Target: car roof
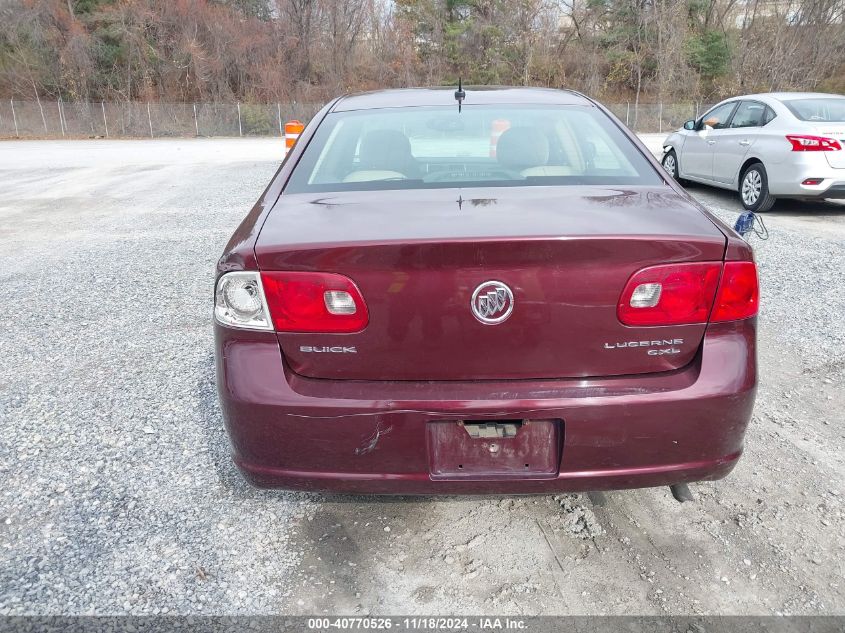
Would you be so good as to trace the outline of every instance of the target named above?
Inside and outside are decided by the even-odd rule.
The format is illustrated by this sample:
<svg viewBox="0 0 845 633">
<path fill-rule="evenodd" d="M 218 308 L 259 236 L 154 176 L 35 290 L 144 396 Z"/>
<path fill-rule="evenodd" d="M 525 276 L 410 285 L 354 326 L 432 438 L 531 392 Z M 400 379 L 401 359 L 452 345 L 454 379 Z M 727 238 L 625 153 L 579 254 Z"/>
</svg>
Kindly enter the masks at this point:
<svg viewBox="0 0 845 633">
<path fill-rule="evenodd" d="M 340 98 L 332 108 L 332 112 L 415 106 L 437 106 L 456 105 L 455 92 L 456 86 L 442 87 L 394 89 L 351 94 Z M 573 91 L 547 88 L 536 88 L 497 86 L 465 86 L 464 105 L 508 104 L 555 105 L 574 105 L 593 106 L 592 102 L 584 96 Z"/>
<path fill-rule="evenodd" d="M 842 98 L 843 95 L 832 93 L 802 92 L 772 92 L 768 93 L 758 93 L 739 96 L 725 100 L 730 101 L 746 99 L 758 99 L 760 100 L 771 99 L 783 102 L 799 99 L 816 98 Z"/>
</svg>

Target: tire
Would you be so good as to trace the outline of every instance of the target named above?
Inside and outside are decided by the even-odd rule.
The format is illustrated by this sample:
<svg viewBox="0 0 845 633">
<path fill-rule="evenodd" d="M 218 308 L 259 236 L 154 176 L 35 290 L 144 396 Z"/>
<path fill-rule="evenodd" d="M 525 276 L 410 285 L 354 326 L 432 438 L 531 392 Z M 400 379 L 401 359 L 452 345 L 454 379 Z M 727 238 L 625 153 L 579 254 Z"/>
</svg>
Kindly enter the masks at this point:
<svg viewBox="0 0 845 633">
<path fill-rule="evenodd" d="M 662 162 L 664 169 L 680 184 L 684 185 L 687 182 L 679 177 L 678 160 L 676 152 L 672 149 L 663 157 Z"/>
<path fill-rule="evenodd" d="M 743 173 L 740 179 L 739 192 L 739 197 L 744 208 L 750 211 L 758 213 L 769 211 L 777 200 L 769 193 L 767 173 L 763 164 L 758 162 L 750 165 Z"/>
</svg>

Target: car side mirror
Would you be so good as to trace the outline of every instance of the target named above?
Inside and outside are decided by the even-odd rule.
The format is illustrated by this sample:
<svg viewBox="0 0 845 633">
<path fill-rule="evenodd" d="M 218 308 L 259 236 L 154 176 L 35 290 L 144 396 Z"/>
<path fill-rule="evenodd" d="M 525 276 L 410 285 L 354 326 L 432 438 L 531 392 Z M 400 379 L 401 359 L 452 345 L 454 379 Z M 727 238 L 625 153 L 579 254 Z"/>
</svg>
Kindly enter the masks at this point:
<svg viewBox="0 0 845 633">
<path fill-rule="evenodd" d="M 683 129 L 690 131 L 691 131 L 695 130 L 696 124 L 695 125 L 695 120 L 687 120 L 683 125 Z"/>
</svg>

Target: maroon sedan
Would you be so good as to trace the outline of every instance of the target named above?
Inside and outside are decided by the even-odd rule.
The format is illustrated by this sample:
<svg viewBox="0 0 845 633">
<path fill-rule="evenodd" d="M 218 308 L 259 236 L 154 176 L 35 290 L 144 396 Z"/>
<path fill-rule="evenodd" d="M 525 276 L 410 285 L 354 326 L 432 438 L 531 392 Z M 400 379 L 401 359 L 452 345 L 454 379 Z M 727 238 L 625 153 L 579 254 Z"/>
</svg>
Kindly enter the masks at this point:
<svg viewBox="0 0 845 633">
<path fill-rule="evenodd" d="M 750 248 L 739 236 L 687 196 L 634 136 L 601 105 L 577 93 L 547 89 L 495 88 L 454 93 L 454 89 L 394 90 L 346 96 L 331 102 L 311 121 L 254 208 L 234 234 L 218 264 L 215 299 L 216 360 L 220 398 L 237 465 L 253 484 L 294 489 L 372 493 L 531 493 L 602 490 L 676 484 L 725 477 L 739 459 L 756 392 L 757 275 Z"/>
</svg>

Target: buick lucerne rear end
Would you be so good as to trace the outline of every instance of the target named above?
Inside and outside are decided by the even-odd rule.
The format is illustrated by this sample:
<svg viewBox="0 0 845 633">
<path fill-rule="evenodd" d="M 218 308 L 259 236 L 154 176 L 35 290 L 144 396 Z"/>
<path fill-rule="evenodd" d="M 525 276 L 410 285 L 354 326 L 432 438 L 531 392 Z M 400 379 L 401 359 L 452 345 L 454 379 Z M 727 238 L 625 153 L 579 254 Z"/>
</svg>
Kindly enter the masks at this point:
<svg viewBox="0 0 845 633">
<path fill-rule="evenodd" d="M 348 96 L 331 102 L 309 124 L 257 204 L 233 236 L 219 262 L 215 293 L 216 358 L 219 394 L 237 465 L 253 484 L 294 489 L 399 494 L 468 493 L 532 493 L 633 488 L 724 478 L 741 454 L 756 390 L 757 273 L 749 247 L 730 229 L 689 198 L 627 130 L 599 104 L 568 91 L 502 88 L 469 90 L 459 109 L 452 89 L 398 90 Z"/>
</svg>

